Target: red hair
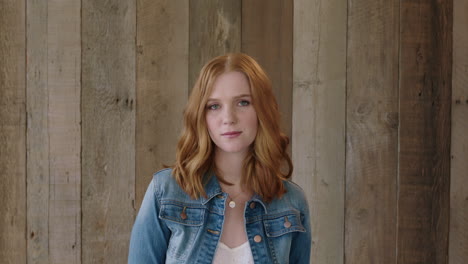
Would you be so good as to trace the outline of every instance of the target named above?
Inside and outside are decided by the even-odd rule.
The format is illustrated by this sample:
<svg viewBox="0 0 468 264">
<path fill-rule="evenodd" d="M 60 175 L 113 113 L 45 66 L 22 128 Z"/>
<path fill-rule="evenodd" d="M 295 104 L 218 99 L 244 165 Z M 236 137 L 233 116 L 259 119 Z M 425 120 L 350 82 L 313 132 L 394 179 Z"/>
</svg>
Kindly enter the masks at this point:
<svg viewBox="0 0 468 264">
<path fill-rule="evenodd" d="M 264 200 L 268 202 L 277 197 L 281 197 L 286 191 L 282 181 L 291 178 L 293 166 L 287 150 L 289 139 L 280 129 L 280 115 L 278 106 L 272 90 L 271 82 L 261 66 L 252 58 L 246 54 L 236 53 L 217 57 L 208 62 L 202 69 L 190 96 L 184 112 L 184 128 L 177 146 L 176 162 L 173 168 L 173 175 L 181 188 L 193 198 L 197 198 L 201 195 L 205 196 L 204 185 L 204 175 L 210 171 L 217 172 L 214 162 L 214 144 L 209 135 L 205 120 L 207 99 L 211 94 L 214 82 L 218 76 L 224 73 L 235 71 L 244 73 L 249 82 L 253 106 L 256 112 L 259 124 L 256 137 L 247 156 L 244 161 L 241 183 L 247 185 Z M 217 175 L 221 181 L 225 182 L 221 175 Z"/>
</svg>

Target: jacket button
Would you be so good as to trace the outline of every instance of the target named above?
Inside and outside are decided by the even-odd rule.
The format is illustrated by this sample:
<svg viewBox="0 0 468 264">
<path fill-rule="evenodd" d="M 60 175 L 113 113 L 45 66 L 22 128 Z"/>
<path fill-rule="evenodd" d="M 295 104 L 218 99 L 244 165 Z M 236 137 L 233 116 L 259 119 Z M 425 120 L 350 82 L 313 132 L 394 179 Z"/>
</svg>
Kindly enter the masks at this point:
<svg viewBox="0 0 468 264">
<path fill-rule="evenodd" d="M 260 243 L 262 241 L 262 237 L 260 235 L 256 235 L 254 238 L 254 240 L 256 243 Z"/>
<path fill-rule="evenodd" d="M 291 227 L 291 223 L 289 221 L 285 221 L 287 222 L 284 222 L 284 227 L 286 228 L 290 228 Z"/>
<path fill-rule="evenodd" d="M 183 212 L 180 214 L 180 218 L 183 220 L 187 219 L 187 216 L 185 212 Z"/>
<path fill-rule="evenodd" d="M 256 207 L 255 202 L 251 202 L 250 204 L 250 208 L 253 209 Z"/>
</svg>

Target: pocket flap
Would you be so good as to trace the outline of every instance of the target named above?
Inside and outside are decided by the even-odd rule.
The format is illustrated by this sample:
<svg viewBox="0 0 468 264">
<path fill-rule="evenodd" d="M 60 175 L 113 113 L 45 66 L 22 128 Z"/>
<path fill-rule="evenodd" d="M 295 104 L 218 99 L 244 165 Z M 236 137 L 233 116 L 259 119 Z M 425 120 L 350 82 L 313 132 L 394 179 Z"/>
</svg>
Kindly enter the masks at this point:
<svg viewBox="0 0 468 264">
<path fill-rule="evenodd" d="M 288 211 L 272 215 L 266 215 L 264 219 L 264 224 L 266 233 L 268 237 L 276 237 L 292 232 L 306 232 L 305 228 L 303 227 L 299 211 Z"/>
<path fill-rule="evenodd" d="M 162 204 L 160 209 L 159 216 L 162 219 L 171 221 L 179 223 L 184 225 L 191 226 L 201 226 L 204 220 L 205 208 L 197 207 L 189 204 L 169 203 L 167 204 Z"/>
</svg>

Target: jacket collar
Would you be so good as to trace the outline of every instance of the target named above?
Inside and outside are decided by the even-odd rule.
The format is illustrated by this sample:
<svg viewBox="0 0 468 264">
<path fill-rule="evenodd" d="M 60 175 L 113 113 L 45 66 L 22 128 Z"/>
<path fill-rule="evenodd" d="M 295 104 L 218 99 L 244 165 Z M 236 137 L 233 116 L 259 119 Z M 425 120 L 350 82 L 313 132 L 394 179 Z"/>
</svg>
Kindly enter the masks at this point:
<svg viewBox="0 0 468 264">
<path fill-rule="evenodd" d="M 217 178 L 214 173 L 210 172 L 209 172 L 204 176 L 208 181 L 205 185 L 205 187 L 206 197 L 202 196 L 201 199 L 202 204 L 206 204 L 207 203 L 214 197 L 222 193 L 222 190 L 217 179 Z"/>
<path fill-rule="evenodd" d="M 262 198 L 256 193 L 255 193 L 251 200 L 256 202 L 260 204 L 261 204 L 265 211 L 265 213 L 268 213 L 266 204 L 264 202 Z"/>
<path fill-rule="evenodd" d="M 216 176 L 213 172 L 208 172 L 205 176 L 205 178 L 209 180 L 208 181 L 205 186 L 206 196 L 206 197 L 202 196 L 201 201 L 204 205 L 209 202 L 212 198 L 223 193 L 222 189 Z M 261 196 L 256 193 L 252 197 L 251 201 L 253 201 L 257 202 L 261 204 L 265 211 L 266 214 L 267 212 L 267 207 Z"/>
</svg>

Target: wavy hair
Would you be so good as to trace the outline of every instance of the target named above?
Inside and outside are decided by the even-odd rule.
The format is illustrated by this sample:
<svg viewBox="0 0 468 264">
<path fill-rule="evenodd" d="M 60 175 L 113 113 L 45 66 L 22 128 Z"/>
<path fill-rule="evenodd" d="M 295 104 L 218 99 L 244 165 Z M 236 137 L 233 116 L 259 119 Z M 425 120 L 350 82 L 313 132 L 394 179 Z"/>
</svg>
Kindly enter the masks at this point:
<svg viewBox="0 0 468 264">
<path fill-rule="evenodd" d="M 265 72 L 255 60 L 246 54 L 234 53 L 217 57 L 208 62 L 202 69 L 192 91 L 184 112 L 184 127 L 177 146 L 176 161 L 173 167 L 173 175 L 182 189 L 194 199 L 206 195 L 204 185 L 208 179 L 203 176 L 210 172 L 214 172 L 221 182 L 228 183 L 217 172 L 214 161 L 214 152 L 215 146 L 209 135 L 206 123 L 206 106 L 208 98 L 211 94 L 214 82 L 221 74 L 233 71 L 242 72 L 247 77 L 250 87 L 253 106 L 257 114 L 259 124 L 256 137 L 250 148 L 250 150 L 243 163 L 243 172 L 241 183 L 249 187 L 267 202 L 280 197 L 286 192 L 282 181 L 290 178 L 293 170 L 293 166 L 287 150 L 289 139 L 280 129 L 280 112 L 272 90 L 271 82 Z"/>
</svg>

